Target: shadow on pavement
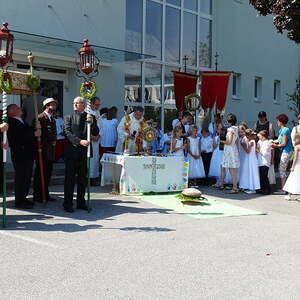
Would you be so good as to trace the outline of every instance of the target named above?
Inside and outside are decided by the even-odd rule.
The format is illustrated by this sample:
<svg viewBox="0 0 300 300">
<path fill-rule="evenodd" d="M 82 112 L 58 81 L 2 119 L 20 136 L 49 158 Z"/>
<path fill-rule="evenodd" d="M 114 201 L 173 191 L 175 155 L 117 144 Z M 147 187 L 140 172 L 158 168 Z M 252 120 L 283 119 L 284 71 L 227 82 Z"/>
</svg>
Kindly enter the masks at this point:
<svg viewBox="0 0 300 300">
<path fill-rule="evenodd" d="M 62 204 L 63 200 L 59 199 L 54 202 L 49 202 L 47 207 L 44 207 L 41 203 L 36 203 L 33 209 L 28 210 L 18 209 L 14 209 L 14 200 L 8 201 L 7 224 L 7 229 L 12 230 L 50 231 L 76 232 L 102 228 L 102 226 L 98 224 L 81 225 L 76 221 L 96 222 L 102 220 L 114 220 L 114 217 L 124 214 L 168 214 L 171 210 L 159 208 L 147 208 L 132 206 L 130 204 L 136 205 L 140 202 L 134 201 L 125 201 L 114 199 L 92 199 L 91 202 L 92 211 L 89 213 L 83 210 L 76 210 L 76 207 L 74 213 L 68 213 L 63 210 Z M 131 230 L 148 231 L 171 231 L 166 228 L 142 227 L 140 228 L 130 227 L 124 228 L 110 228 L 127 231 Z M 10 209 L 21 212 L 18 214 L 11 214 L 13 213 Z M 75 222 L 71 223 L 72 219 Z M 75 208 L 76 204 L 74 200 Z"/>
</svg>

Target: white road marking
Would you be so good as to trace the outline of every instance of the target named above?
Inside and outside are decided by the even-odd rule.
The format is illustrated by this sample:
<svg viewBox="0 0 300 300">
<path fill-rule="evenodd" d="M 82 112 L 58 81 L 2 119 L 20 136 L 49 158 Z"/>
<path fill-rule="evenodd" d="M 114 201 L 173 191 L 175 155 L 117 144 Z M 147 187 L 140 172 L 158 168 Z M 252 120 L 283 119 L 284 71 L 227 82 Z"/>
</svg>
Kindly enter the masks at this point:
<svg viewBox="0 0 300 300">
<path fill-rule="evenodd" d="M 29 242 L 40 245 L 50 247 L 56 249 L 58 249 L 61 248 L 56 245 L 52 244 L 48 242 L 41 241 L 36 239 L 24 236 L 19 235 L 17 234 L 2 230 L 1 232 L 0 230 L 0 234 L 11 237 L 11 238 L 15 238 Z"/>
</svg>

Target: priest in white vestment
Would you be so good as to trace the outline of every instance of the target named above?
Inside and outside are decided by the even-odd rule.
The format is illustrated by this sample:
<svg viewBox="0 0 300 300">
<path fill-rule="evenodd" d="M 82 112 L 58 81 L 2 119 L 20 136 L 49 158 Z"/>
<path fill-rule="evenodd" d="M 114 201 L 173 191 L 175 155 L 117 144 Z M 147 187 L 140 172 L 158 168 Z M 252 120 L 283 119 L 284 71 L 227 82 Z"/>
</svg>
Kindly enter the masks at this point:
<svg viewBox="0 0 300 300">
<path fill-rule="evenodd" d="M 120 122 L 117 129 L 118 135 L 118 140 L 116 148 L 116 152 L 124 152 L 130 154 L 136 152 L 136 139 L 138 135 L 138 134 L 141 130 L 141 126 L 143 126 L 144 120 L 143 116 L 144 114 L 144 109 L 141 107 L 135 107 L 133 112 L 129 115 L 125 115 Z M 143 146 L 145 146 L 145 144 L 143 141 Z M 124 146 L 125 144 L 125 148 L 124 150 Z"/>
<path fill-rule="evenodd" d="M 98 180 L 100 175 L 99 168 L 99 145 L 100 135 L 98 136 L 91 136 L 92 157 L 90 161 L 90 174 L 91 184 L 92 186 L 96 186 L 100 184 L 100 180 L 98 183 L 97 180 Z M 91 100 L 91 109 L 89 112 L 86 107 L 86 112 L 96 117 L 98 127 L 100 133 L 101 127 L 101 120 L 99 111 L 100 105 L 100 100 L 97 96 Z"/>
</svg>

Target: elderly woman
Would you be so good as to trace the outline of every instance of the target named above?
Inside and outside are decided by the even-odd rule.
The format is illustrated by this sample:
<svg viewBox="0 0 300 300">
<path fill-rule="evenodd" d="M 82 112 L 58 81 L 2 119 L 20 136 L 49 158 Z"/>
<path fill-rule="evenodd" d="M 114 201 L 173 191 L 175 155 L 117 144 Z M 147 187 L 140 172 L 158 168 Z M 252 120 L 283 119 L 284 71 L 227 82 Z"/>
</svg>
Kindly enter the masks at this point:
<svg viewBox="0 0 300 300">
<path fill-rule="evenodd" d="M 288 164 L 290 160 L 292 153 L 293 146 L 292 144 L 291 133 L 290 129 L 286 126 L 289 120 L 287 115 L 283 114 L 281 114 L 276 117 L 277 125 L 278 125 L 280 129 L 279 131 L 278 140 L 273 142 L 272 144 L 272 148 L 277 148 L 280 150 L 281 154 L 280 159 L 279 170 L 281 181 L 281 189 L 274 193 L 279 194 L 285 194 L 285 193 L 282 189 L 285 184 L 286 180 L 288 176 L 287 171 Z"/>
<path fill-rule="evenodd" d="M 238 148 L 236 142 L 239 136 L 238 131 L 238 127 L 236 126 L 237 120 L 236 116 L 233 114 L 229 114 L 227 118 L 227 122 L 229 123 L 230 127 L 227 129 L 226 140 L 222 140 L 219 142 L 224 144 L 224 149 L 222 161 L 221 166 L 222 166 L 221 175 L 221 181 L 219 187 L 220 189 L 224 189 L 224 180 L 226 173 L 226 169 L 229 169 L 232 179 L 233 186 L 231 191 L 228 192 L 232 194 L 240 192 L 237 187 L 237 175 L 235 169 L 240 167 L 240 161 Z"/>
</svg>

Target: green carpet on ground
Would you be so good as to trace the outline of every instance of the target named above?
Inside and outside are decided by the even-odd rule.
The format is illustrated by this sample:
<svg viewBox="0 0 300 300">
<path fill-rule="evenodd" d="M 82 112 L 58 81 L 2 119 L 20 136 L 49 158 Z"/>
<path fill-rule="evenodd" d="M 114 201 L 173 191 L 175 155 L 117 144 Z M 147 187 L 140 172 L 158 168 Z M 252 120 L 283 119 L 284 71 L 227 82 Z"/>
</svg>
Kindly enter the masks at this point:
<svg viewBox="0 0 300 300">
<path fill-rule="evenodd" d="M 147 202 L 166 209 L 172 210 L 180 214 L 182 214 L 196 218 L 203 219 L 209 218 L 224 217 L 244 216 L 259 215 L 264 215 L 264 213 L 257 211 L 244 208 L 224 202 L 216 200 L 208 199 L 198 204 L 190 205 L 184 205 L 180 199 L 176 198 L 176 194 L 158 194 L 154 195 L 144 195 L 136 196 L 143 201 Z"/>
</svg>

